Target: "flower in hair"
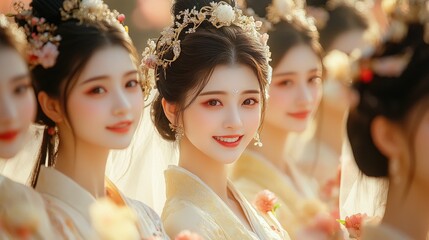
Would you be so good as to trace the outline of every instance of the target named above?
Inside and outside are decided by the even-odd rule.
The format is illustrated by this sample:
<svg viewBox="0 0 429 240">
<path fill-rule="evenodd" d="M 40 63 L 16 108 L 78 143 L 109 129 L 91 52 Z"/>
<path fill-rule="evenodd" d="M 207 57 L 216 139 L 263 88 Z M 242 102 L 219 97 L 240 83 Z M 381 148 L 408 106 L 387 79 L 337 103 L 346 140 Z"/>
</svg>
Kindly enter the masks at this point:
<svg viewBox="0 0 429 240">
<path fill-rule="evenodd" d="M 181 41 L 179 37 L 182 33 L 190 34 L 196 32 L 196 29 L 205 21 L 207 21 L 217 28 L 234 25 L 240 27 L 245 32 L 251 36 L 259 40 L 265 49 L 267 60 L 269 60 L 270 56 L 269 48 L 266 44 L 268 35 L 261 35 L 258 31 L 262 24 L 254 20 L 254 18 L 243 15 L 242 11 L 229 5 L 225 2 L 221 1 L 219 3 L 211 2 L 209 6 L 204 6 L 198 11 L 196 7 L 179 12 L 175 17 L 175 22 L 173 26 L 165 28 L 162 33 L 156 44 L 153 40 L 148 40 L 148 46 L 144 49 L 141 67 L 146 80 L 155 80 L 156 75 L 155 70 L 159 66 L 165 69 L 180 56 L 181 50 Z M 167 57 L 171 52 L 173 56 Z"/>
<path fill-rule="evenodd" d="M 50 42 L 47 42 L 42 48 L 37 54 L 38 54 L 39 63 L 45 68 L 49 68 L 55 65 L 56 59 L 59 53 L 56 45 L 55 45 Z"/>
<path fill-rule="evenodd" d="M 125 15 L 121 14 L 115 10 L 111 10 L 102 0 L 65 0 L 61 9 L 60 9 L 62 20 L 75 19 L 79 20 L 80 23 L 87 22 L 105 21 L 110 24 L 114 24 L 118 23 L 122 25 L 127 33 L 129 29 L 124 24 L 125 19 Z"/>
<path fill-rule="evenodd" d="M 60 43 L 61 37 L 58 35 L 54 35 L 57 28 L 54 24 L 48 24 L 44 18 L 33 17 L 31 10 L 27 10 L 19 9 L 20 5 L 15 5 L 17 12 L 19 13 L 14 16 L 19 21 L 24 21 L 25 23 L 23 29 L 27 37 L 29 43 L 28 54 L 28 62 L 31 68 L 40 65 L 45 69 L 50 68 L 54 66 L 58 55 L 58 47 Z"/>
<path fill-rule="evenodd" d="M 212 18 L 217 19 L 217 21 L 218 21 L 227 25 L 231 24 L 234 20 L 235 18 L 235 14 L 233 8 L 229 5 L 221 5 L 219 6 L 213 10 Z"/>
</svg>

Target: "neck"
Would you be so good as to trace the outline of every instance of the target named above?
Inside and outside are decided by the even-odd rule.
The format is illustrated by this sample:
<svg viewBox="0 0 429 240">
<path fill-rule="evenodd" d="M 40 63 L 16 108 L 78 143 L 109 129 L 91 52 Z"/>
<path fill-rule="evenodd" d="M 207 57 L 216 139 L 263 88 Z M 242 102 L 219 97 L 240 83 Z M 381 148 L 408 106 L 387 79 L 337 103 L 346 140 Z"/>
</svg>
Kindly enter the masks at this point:
<svg viewBox="0 0 429 240">
<path fill-rule="evenodd" d="M 384 216 L 382 222 L 389 225 L 398 230 L 406 234 L 413 239 L 426 239 L 429 223 L 429 205 L 427 204 L 429 201 L 429 195 L 424 189 L 413 182 L 410 187 L 409 191 L 404 195 L 405 183 L 401 186 L 390 185 L 387 199 L 385 215 Z M 408 220 L 415 219 L 415 221 L 410 221 Z"/>
<path fill-rule="evenodd" d="M 212 159 L 205 154 L 196 148 L 185 136 L 180 143 L 180 149 L 179 166 L 184 168 L 197 176 L 217 194 L 223 201 L 227 202 L 228 198 L 227 189 L 227 170 L 225 164 L 219 161 Z"/>
<path fill-rule="evenodd" d="M 276 127 L 266 122 L 261 133 L 261 139 L 263 146 L 261 147 L 255 146 L 251 143 L 248 148 L 263 155 L 270 162 L 280 169 L 285 169 L 285 160 L 287 160 L 286 141 L 287 143 L 288 133 L 283 130 Z"/>
<path fill-rule="evenodd" d="M 342 148 L 345 131 L 345 122 L 347 114 L 346 112 L 337 111 L 336 109 L 332 109 L 329 105 L 330 104 L 323 101 L 319 108 L 320 113 L 318 117 L 318 125 L 319 123 L 318 129 L 316 133 L 316 137 L 319 141 L 327 146 L 332 150 L 339 156 L 341 155 Z"/>
<path fill-rule="evenodd" d="M 60 135 L 60 142 L 55 168 L 62 173 L 69 177 L 95 197 L 100 197 L 105 196 L 105 172 L 106 164 L 109 153 L 109 149 L 99 147 L 88 143 L 69 141 L 71 139 L 62 139 Z"/>
</svg>

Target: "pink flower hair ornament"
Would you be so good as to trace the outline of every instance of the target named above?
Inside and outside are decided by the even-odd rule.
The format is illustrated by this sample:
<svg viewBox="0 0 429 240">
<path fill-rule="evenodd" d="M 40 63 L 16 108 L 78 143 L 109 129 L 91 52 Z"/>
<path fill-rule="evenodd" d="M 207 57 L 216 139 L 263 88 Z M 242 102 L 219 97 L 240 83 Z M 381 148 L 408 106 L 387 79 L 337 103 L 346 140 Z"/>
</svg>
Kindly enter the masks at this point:
<svg viewBox="0 0 429 240">
<path fill-rule="evenodd" d="M 27 60 L 31 69 L 39 65 L 46 69 L 53 67 L 55 64 L 59 54 L 58 47 L 60 45 L 61 37 L 60 35 L 56 34 L 57 28 L 56 24 L 49 23 L 42 17 L 40 18 L 33 15 L 32 9 L 24 9 L 24 4 L 21 2 L 14 2 L 14 8 L 17 14 L 8 14 L 9 17 L 15 17 L 16 21 L 21 23 L 29 44 L 27 52 Z M 81 23 L 95 21 L 105 21 L 111 24 L 118 24 L 123 26 L 124 31 L 128 32 L 128 27 L 124 25 L 125 15 L 119 13 L 115 10 L 110 10 L 108 6 L 101 0 L 65 0 L 61 9 L 59 9 L 61 16 L 61 20 L 65 21 L 69 19 L 77 19 Z"/>
</svg>

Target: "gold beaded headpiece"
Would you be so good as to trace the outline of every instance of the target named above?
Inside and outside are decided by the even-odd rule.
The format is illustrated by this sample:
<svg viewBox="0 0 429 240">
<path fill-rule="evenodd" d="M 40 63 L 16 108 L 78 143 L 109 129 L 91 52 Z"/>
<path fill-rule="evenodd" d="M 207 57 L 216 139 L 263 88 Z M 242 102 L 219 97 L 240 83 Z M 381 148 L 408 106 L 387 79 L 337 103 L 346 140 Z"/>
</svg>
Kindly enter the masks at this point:
<svg viewBox="0 0 429 240">
<path fill-rule="evenodd" d="M 175 17 L 175 22 L 173 26 L 166 28 L 161 32 L 161 36 L 156 43 L 152 40 L 148 40 L 148 44 L 143 53 L 141 68 L 146 79 L 154 82 L 156 77 L 156 67 L 161 66 L 164 70 L 180 56 L 181 48 L 181 42 L 179 37 L 185 29 L 186 34 L 193 34 L 199 26 L 205 21 L 211 23 L 214 27 L 219 28 L 232 25 L 240 27 L 245 32 L 254 38 L 259 39 L 265 48 L 267 60 L 270 58 L 270 51 L 267 45 L 268 35 L 259 33 L 258 31 L 262 24 L 260 21 L 255 21 L 253 17 L 249 17 L 243 14 L 242 11 L 222 1 L 217 3 L 211 2 L 209 6 L 204 6 L 198 11 L 196 7 L 182 11 Z M 172 58 L 166 58 L 165 55 L 171 51 L 173 54 Z"/>
</svg>

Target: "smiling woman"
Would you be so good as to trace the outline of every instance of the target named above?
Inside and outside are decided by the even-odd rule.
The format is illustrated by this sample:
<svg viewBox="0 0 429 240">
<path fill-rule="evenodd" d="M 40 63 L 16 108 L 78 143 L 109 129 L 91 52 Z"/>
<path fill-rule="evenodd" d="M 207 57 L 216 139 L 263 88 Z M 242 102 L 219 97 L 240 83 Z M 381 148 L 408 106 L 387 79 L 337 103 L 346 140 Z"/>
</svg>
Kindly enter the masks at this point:
<svg viewBox="0 0 429 240">
<path fill-rule="evenodd" d="M 269 79 L 268 55 L 266 46 L 256 28 L 259 24 L 244 16 L 232 5 L 234 1 L 200 1 L 178 0 L 173 7 L 177 22 L 162 34 L 157 43 L 151 42 L 145 51 L 143 61 L 143 69 L 147 73 L 154 69 L 157 79 L 156 84 L 159 94 L 153 104 L 153 120 L 162 138 L 178 142 L 180 154 L 179 166 L 170 167 L 165 173 L 167 198 L 162 217 L 167 233 L 172 236 L 185 229 L 195 231 L 205 239 L 289 239 L 286 232 L 274 222 L 265 221 L 240 194 L 227 179 L 226 164 L 236 161 L 249 143 L 257 134 L 265 107 L 266 95 Z"/>
<path fill-rule="evenodd" d="M 34 120 L 36 112 L 36 101 L 31 83 L 28 66 L 25 61 L 25 51 L 27 44 L 24 33 L 14 24 L 8 21 L 5 15 L 0 14 L 0 160 L 9 162 L 16 159 L 11 159 L 23 148 L 29 137 L 29 129 L 30 125 Z M 47 239 L 56 239 L 54 232 L 45 209 L 45 205 L 41 196 L 32 189 L 14 181 L 0 174 L 0 220 L 1 224 L 0 233 L 0 239 L 20 239 L 24 238 Z M 32 160 L 25 157 L 25 164 L 29 164 Z"/>
<path fill-rule="evenodd" d="M 306 15 L 299 1 L 277 0 L 246 0 L 243 4 L 248 8 L 245 12 L 252 13 L 254 18 L 265 20 L 266 31 L 269 35 L 268 44 L 272 52 L 272 81 L 270 86 L 264 125 L 260 135 L 264 145 L 261 147 L 249 145 L 244 153 L 234 165 L 230 173 L 231 178 L 248 200 L 253 201 L 259 192 L 267 189 L 276 194 L 281 207 L 276 211 L 276 215 L 282 225 L 289 233 L 292 239 L 297 239 L 296 234 L 310 218 L 303 218 L 301 206 L 308 199 L 313 199 L 317 197 L 317 192 L 313 182 L 301 173 L 294 160 L 286 150 L 288 139 L 292 133 L 300 133 L 307 129 L 315 115 L 322 97 L 322 76 L 323 72 L 321 56 L 322 50 L 318 40 L 318 34 L 313 23 Z"/>
<path fill-rule="evenodd" d="M 117 234 L 123 231 L 118 225 L 111 228 L 97 224 L 106 220 L 89 210 L 92 205 L 98 206 L 96 200 L 104 197 L 113 203 L 113 208 L 123 209 L 128 207 L 130 225 L 125 235 L 137 235 L 138 239 L 155 236 L 165 239 L 159 219 L 150 208 L 136 201 L 126 198 L 118 190 L 105 176 L 106 162 L 111 149 L 123 149 L 129 145 L 139 123 L 144 103 L 143 83 L 138 72 L 136 51 L 125 29 L 121 24 L 124 18 L 115 11 L 111 11 L 101 0 L 93 1 L 65 0 L 34 0 L 30 11 L 25 10 L 16 16 L 17 21 L 24 26 L 30 45 L 30 65 L 38 102 L 38 109 L 36 123 L 44 127 L 43 140 L 38 161 L 33 173 L 32 184 L 35 189 L 42 194 L 48 204 L 49 213 L 55 227 L 64 239 L 92 239 L 97 234 L 104 239 L 110 239 L 109 234 Z"/>
</svg>

